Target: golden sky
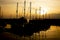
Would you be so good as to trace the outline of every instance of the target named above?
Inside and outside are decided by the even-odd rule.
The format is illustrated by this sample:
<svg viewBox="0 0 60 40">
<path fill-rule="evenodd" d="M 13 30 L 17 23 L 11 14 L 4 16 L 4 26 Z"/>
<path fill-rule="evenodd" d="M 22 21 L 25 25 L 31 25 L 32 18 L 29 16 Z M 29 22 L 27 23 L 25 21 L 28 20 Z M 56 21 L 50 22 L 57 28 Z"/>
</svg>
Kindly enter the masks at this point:
<svg viewBox="0 0 60 40">
<path fill-rule="evenodd" d="M 29 6 L 30 5 L 29 2 L 32 2 L 32 12 L 34 14 L 35 13 L 35 9 L 37 9 L 39 11 L 39 7 L 41 7 L 41 10 L 44 10 L 46 13 L 60 13 L 60 0 L 26 0 L 26 13 L 28 15 L 27 13 L 29 13 L 28 9 L 29 10 Z M 24 9 L 24 0 L 0 0 L 0 4 L 2 8 L 2 11 L 6 17 L 10 15 L 10 16 L 13 15 L 15 17 L 15 14 L 16 14 L 16 3 L 18 2 L 19 3 L 19 6 L 18 6 L 19 9 L 18 10 L 19 10 L 19 15 L 21 13 L 23 14 L 23 9 Z M 28 11 L 28 12 L 27 11 Z M 13 15 L 14 14 L 14 15 Z"/>
</svg>

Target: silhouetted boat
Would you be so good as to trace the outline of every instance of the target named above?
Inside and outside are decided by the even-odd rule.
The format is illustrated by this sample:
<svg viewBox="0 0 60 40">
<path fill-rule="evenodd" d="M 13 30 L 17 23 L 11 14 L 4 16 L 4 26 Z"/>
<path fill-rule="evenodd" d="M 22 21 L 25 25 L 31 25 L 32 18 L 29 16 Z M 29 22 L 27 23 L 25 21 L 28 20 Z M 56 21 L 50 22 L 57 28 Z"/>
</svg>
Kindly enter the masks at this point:
<svg viewBox="0 0 60 40">
<path fill-rule="evenodd" d="M 0 27 L 0 30 L 4 30 L 3 29 L 6 25 L 6 24 L 10 24 L 11 25 L 11 29 L 7 30 L 7 31 L 21 36 L 25 35 L 23 36 L 30 36 L 34 33 L 41 31 L 45 31 L 49 29 L 50 27 L 50 25 L 56 25 L 60 26 L 60 19 L 50 19 L 38 20 L 29 20 L 29 23 L 27 23 L 27 19 L 23 17 L 22 18 L 16 19 L 0 19 L 0 26 L 3 26 L 1 27 L 3 28 Z M 0 31 L 0 32 L 4 32 L 2 31 Z"/>
</svg>

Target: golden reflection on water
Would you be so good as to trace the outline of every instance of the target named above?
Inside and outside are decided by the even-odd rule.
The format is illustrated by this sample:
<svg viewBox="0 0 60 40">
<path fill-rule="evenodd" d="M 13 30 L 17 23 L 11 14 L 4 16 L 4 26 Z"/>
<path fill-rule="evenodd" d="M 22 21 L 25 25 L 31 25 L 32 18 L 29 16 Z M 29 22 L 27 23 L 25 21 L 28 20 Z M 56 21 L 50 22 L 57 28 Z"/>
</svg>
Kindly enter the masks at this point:
<svg viewBox="0 0 60 40">
<path fill-rule="evenodd" d="M 60 26 L 52 26 L 54 25 L 50 26 L 50 28 L 46 31 L 41 31 L 38 33 L 34 33 L 32 36 L 33 40 L 53 40 L 57 39 L 55 40 L 60 39 Z"/>
<path fill-rule="evenodd" d="M 40 31 L 39 33 L 35 33 L 30 37 L 23 38 L 22 36 L 22 40 L 24 39 L 27 40 L 59 40 L 60 38 L 60 26 L 52 26 L 54 25 L 50 26 L 50 28 L 46 31 Z"/>
<path fill-rule="evenodd" d="M 60 38 L 60 26 L 50 26 L 50 28 L 46 31 L 40 31 L 40 38 L 44 38 L 44 36 L 47 38 Z M 38 32 L 38 34 L 39 34 L 39 33 Z"/>
<path fill-rule="evenodd" d="M 55 37 L 56 39 L 60 39 L 60 26 L 53 26 L 54 25 L 50 26 L 50 28 L 47 31 L 41 31 L 39 33 L 33 33 L 33 35 L 31 37 L 21 37 L 20 39 L 24 40 L 25 38 L 26 40 L 44 40 L 44 39 L 48 39 L 49 40 L 49 37 L 50 39 L 53 40 Z M 10 25 L 7 25 L 6 27 L 9 28 L 10 27 Z M 53 39 L 50 38 L 53 38 Z M 7 26 L 8 26 L 8 27 Z"/>
<path fill-rule="evenodd" d="M 8 29 L 12 27 L 10 26 L 12 25 L 8 24 L 4 27 Z"/>
</svg>

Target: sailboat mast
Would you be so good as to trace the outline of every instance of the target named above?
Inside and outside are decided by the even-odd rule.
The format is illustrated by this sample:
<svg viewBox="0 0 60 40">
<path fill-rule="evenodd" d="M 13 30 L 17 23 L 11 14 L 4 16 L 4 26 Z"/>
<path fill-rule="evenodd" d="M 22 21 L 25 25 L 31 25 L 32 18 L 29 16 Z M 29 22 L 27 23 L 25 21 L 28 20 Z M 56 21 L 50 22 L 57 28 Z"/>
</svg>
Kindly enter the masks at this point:
<svg viewBox="0 0 60 40">
<path fill-rule="evenodd" d="M 16 14 L 16 18 L 18 18 L 18 3 L 17 1 L 17 5 Z"/>
<path fill-rule="evenodd" d="M 0 19 L 1 17 L 1 5 L 0 7 Z"/>
<path fill-rule="evenodd" d="M 39 9 L 39 19 L 41 18 L 41 14 L 40 16 L 41 12 L 41 6 Z"/>
<path fill-rule="evenodd" d="M 30 21 L 31 19 L 31 1 L 30 3 Z"/>
<path fill-rule="evenodd" d="M 35 16 L 37 20 L 37 10 L 36 8 L 35 10 L 35 14 L 36 16 Z"/>
<path fill-rule="evenodd" d="M 26 1 L 24 1 L 24 17 L 25 17 L 26 5 Z"/>
</svg>

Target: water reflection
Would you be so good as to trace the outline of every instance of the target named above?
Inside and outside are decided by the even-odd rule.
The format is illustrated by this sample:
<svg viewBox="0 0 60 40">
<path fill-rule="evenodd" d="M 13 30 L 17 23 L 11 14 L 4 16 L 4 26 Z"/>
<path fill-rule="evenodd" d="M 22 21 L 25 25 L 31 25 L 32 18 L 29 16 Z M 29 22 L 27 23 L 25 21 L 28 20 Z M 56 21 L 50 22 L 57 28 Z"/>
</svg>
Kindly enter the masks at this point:
<svg viewBox="0 0 60 40">
<path fill-rule="evenodd" d="M 5 28 L 10 29 L 11 27 L 10 23 L 9 25 L 8 23 L 5 27 Z"/>
<path fill-rule="evenodd" d="M 51 26 L 49 30 L 46 31 L 46 37 L 49 38 L 60 38 L 59 34 L 60 36 L 60 26 Z"/>
<path fill-rule="evenodd" d="M 40 35 L 44 35 L 43 33 L 46 33 L 45 34 L 47 39 L 48 38 L 60 38 L 59 34 L 60 36 L 60 27 L 58 26 L 50 26 L 50 29 L 46 31 L 45 32 L 44 30 L 42 34 L 42 32 L 41 30 Z M 41 36 L 39 37 L 43 38 Z"/>
<path fill-rule="evenodd" d="M 50 26 L 50 29 L 46 31 L 41 31 L 38 33 L 34 33 L 32 36 L 32 40 L 56 40 L 60 39 L 60 26 L 52 26 L 54 25 Z M 29 38 L 30 38 L 30 37 L 29 36 Z"/>
<path fill-rule="evenodd" d="M 29 37 L 24 37 L 24 36 L 23 37 L 16 37 L 16 38 L 18 38 L 19 40 L 57 40 L 60 39 L 60 26 L 53 26 L 54 25 L 50 26 L 50 28 L 47 31 L 40 31 L 41 32 L 35 33 L 32 36 Z M 7 25 L 9 29 L 10 25 L 9 26 Z M 15 36 L 14 36 L 15 37 Z"/>
</svg>

